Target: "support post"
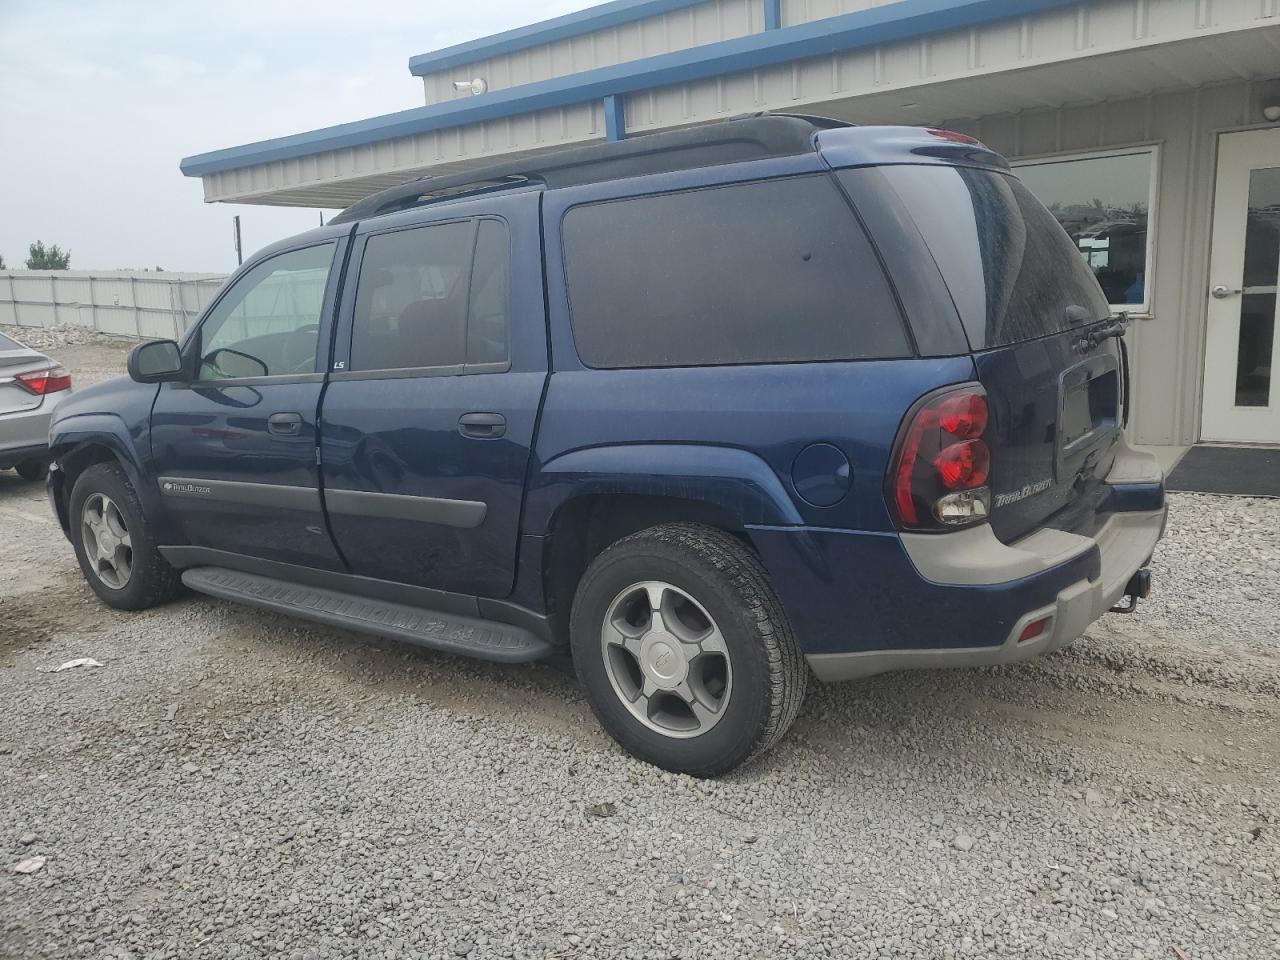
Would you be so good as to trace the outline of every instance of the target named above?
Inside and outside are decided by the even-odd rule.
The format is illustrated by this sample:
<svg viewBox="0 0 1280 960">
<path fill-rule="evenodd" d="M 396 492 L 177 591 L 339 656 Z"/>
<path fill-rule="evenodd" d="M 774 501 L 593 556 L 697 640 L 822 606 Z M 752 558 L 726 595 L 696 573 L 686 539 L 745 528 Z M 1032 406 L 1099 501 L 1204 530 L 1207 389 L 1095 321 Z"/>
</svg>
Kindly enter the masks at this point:
<svg viewBox="0 0 1280 960">
<path fill-rule="evenodd" d="M 620 141 L 626 138 L 624 107 L 621 96 L 613 95 L 608 95 L 603 98 L 603 108 L 607 141 Z"/>
<path fill-rule="evenodd" d="M 781 0 L 763 0 L 764 4 L 764 26 L 765 30 L 775 30 L 781 28 Z"/>
</svg>

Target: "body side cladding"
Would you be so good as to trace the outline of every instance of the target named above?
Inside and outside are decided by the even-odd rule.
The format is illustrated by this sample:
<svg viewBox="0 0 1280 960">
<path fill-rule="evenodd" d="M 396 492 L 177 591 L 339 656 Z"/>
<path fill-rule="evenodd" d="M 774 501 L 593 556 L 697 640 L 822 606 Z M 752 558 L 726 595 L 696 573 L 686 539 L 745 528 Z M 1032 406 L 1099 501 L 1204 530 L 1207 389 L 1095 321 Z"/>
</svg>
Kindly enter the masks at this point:
<svg viewBox="0 0 1280 960">
<path fill-rule="evenodd" d="M 322 494 L 319 487 L 208 479 L 193 479 L 166 476 L 158 479 L 162 497 L 222 501 L 274 509 L 302 509 L 353 516 L 398 519 L 468 529 L 480 526 L 488 512 L 485 502 L 326 488 Z"/>
</svg>

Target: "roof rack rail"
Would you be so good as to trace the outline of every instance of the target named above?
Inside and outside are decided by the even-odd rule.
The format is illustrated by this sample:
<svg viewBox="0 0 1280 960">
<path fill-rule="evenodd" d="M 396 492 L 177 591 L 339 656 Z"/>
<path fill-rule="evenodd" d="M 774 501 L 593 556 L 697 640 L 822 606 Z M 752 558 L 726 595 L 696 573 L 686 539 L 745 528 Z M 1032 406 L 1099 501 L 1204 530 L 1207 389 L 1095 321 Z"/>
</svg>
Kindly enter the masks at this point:
<svg viewBox="0 0 1280 960">
<path fill-rule="evenodd" d="M 784 114 L 751 114 L 702 125 L 615 142 L 599 143 L 524 158 L 451 175 L 418 178 L 357 201 L 329 222 L 340 223 L 372 218 L 441 201 L 529 185 L 548 189 L 704 166 L 793 155 L 814 151 L 814 136 L 819 130 L 850 125 L 826 118 Z"/>
</svg>

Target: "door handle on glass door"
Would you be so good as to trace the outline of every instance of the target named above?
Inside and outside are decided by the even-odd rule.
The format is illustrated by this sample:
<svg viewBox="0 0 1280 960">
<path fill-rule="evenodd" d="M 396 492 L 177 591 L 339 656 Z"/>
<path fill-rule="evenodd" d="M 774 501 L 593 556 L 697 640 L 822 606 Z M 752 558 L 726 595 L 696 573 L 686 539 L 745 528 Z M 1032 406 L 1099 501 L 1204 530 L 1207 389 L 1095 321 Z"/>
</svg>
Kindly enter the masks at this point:
<svg viewBox="0 0 1280 960">
<path fill-rule="evenodd" d="M 1212 288 L 1210 292 L 1213 297 L 1217 299 L 1225 299 L 1234 295 L 1239 295 L 1243 293 L 1243 289 L 1236 289 L 1230 288 L 1224 285 L 1217 285 Z"/>
</svg>

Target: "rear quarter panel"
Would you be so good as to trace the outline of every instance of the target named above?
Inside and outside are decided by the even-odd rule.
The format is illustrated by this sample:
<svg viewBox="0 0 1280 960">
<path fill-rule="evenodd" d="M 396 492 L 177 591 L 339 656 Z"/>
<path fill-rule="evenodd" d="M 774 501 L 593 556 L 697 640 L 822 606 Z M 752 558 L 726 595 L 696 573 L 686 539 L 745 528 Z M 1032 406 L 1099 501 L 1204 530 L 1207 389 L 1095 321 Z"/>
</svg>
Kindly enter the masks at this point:
<svg viewBox="0 0 1280 960">
<path fill-rule="evenodd" d="M 559 503 L 588 491 L 592 482 L 614 474 L 602 455 L 594 459 L 577 452 L 626 445 L 643 447 L 624 478 L 611 488 L 615 492 L 678 494 L 683 490 L 689 499 L 709 499 L 733 510 L 743 524 L 783 525 L 802 524 L 849 529 L 885 531 L 892 529 L 883 494 L 884 472 L 902 414 L 918 396 L 938 385 L 972 378 L 969 358 L 634 370 L 563 370 L 551 378 L 536 450 L 537 468 L 530 487 L 529 533 L 544 534 L 535 524 L 548 520 Z M 826 442 L 842 450 L 852 468 L 850 492 L 832 507 L 813 507 L 797 495 L 791 469 L 798 454 L 811 443 Z M 777 487 L 758 481 L 744 462 L 736 491 L 721 459 L 713 456 L 715 446 L 744 451 L 764 465 L 776 479 Z M 690 447 L 706 449 L 705 470 L 699 471 L 687 452 Z M 776 504 L 776 490 L 784 491 L 790 503 Z"/>
</svg>

